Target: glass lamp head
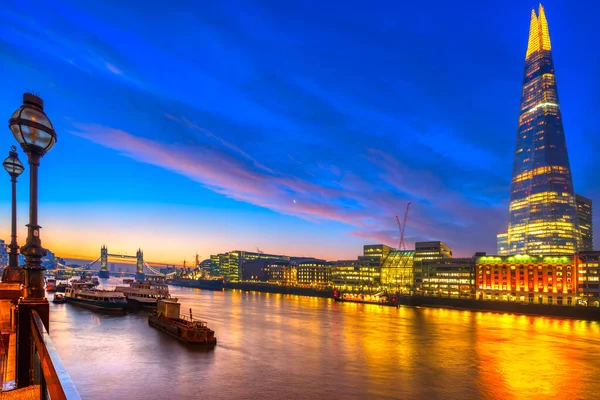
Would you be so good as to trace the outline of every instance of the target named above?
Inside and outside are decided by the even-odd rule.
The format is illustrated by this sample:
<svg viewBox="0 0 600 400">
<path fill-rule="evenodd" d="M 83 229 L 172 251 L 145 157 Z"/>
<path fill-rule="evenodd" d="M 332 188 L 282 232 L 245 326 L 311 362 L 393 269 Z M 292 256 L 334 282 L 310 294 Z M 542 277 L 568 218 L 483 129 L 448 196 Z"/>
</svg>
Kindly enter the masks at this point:
<svg viewBox="0 0 600 400">
<path fill-rule="evenodd" d="M 13 113 L 9 121 L 9 127 L 18 143 L 21 145 L 26 153 L 36 152 L 42 155 L 49 151 L 54 145 L 57 139 L 57 136 L 52 124 L 43 110 L 43 100 L 34 94 L 26 93 L 23 96 L 23 105 Z"/>
<path fill-rule="evenodd" d="M 15 146 L 11 146 L 11 150 L 8 157 L 3 161 L 3 166 L 8 173 L 12 176 L 17 177 L 23 173 L 24 167 L 18 157 Z"/>
</svg>

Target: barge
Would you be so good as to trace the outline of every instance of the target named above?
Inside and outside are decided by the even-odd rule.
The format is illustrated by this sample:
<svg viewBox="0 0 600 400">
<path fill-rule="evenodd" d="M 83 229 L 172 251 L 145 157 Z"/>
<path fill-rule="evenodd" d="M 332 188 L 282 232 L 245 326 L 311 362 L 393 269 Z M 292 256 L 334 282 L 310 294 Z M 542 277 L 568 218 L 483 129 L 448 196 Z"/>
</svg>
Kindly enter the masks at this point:
<svg viewBox="0 0 600 400">
<path fill-rule="evenodd" d="M 188 344 L 210 346 L 216 346 L 217 340 L 213 331 L 207 327 L 207 323 L 193 317 L 191 308 L 189 315 L 180 314 L 180 304 L 174 299 L 162 299 L 158 301 L 157 309 L 149 316 L 148 324 L 174 337 L 183 342 Z"/>
</svg>

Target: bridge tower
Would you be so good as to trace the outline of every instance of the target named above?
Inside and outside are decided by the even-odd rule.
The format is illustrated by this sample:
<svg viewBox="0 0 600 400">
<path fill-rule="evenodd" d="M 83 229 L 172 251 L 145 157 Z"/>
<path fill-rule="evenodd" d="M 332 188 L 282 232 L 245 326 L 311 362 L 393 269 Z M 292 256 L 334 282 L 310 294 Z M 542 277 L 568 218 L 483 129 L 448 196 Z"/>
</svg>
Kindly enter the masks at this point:
<svg viewBox="0 0 600 400">
<path fill-rule="evenodd" d="M 101 269 L 98 274 L 98 277 L 102 279 L 108 279 L 110 275 L 107 266 L 108 256 L 108 252 L 107 248 L 104 244 L 101 248 Z"/>
<path fill-rule="evenodd" d="M 142 281 L 145 280 L 145 275 L 143 271 L 144 262 L 143 259 L 143 252 L 139 247 L 136 254 L 137 262 L 136 280 Z"/>
</svg>

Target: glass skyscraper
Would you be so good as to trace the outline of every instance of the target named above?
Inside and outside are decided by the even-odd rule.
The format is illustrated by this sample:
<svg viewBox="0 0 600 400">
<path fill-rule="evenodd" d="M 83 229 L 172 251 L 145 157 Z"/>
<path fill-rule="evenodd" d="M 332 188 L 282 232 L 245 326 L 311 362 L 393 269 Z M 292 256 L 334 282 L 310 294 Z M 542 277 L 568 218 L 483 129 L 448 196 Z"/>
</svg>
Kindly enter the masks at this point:
<svg viewBox="0 0 600 400">
<path fill-rule="evenodd" d="M 557 90 L 548 25 L 543 7 L 539 5 L 538 15 L 532 10 L 523 84 L 510 197 L 508 228 L 505 240 L 507 254 L 571 254 L 577 251 L 581 241 L 573 186 Z"/>
</svg>

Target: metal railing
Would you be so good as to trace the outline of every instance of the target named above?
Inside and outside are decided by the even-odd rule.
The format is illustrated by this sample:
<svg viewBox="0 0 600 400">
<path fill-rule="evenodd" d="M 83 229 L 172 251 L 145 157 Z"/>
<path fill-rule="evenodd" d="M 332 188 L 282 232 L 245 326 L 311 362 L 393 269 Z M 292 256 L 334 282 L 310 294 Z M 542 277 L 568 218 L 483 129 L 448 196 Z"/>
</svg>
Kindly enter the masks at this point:
<svg viewBox="0 0 600 400">
<path fill-rule="evenodd" d="M 80 400 L 80 397 L 66 369 L 63 364 L 37 311 L 32 310 L 31 315 L 31 339 L 33 360 L 32 364 L 33 368 L 33 384 L 40 387 L 40 399 L 65 400 Z"/>
</svg>

